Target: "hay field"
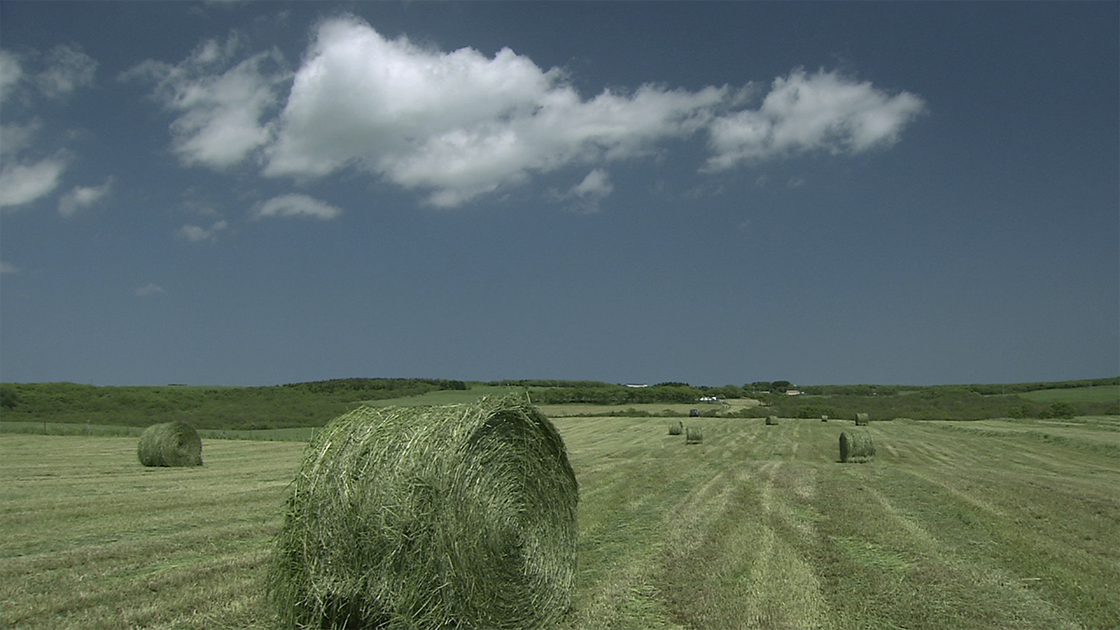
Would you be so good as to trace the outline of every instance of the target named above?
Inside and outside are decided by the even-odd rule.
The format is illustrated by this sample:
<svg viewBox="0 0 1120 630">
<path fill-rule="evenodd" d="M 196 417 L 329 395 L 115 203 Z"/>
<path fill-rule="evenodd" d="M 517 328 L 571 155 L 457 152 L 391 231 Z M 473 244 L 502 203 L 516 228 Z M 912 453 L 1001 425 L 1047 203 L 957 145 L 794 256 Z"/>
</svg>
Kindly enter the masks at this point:
<svg viewBox="0 0 1120 630">
<path fill-rule="evenodd" d="M 680 416 L 688 416 L 691 409 L 698 409 L 703 412 L 717 411 L 726 415 L 746 409 L 753 409 L 760 406 L 760 400 L 744 398 L 742 399 L 727 399 L 717 403 L 637 403 L 621 405 L 610 405 L 575 403 L 556 405 L 540 405 L 540 410 L 551 418 L 557 418 L 581 416 L 593 416 L 599 414 L 606 416 L 624 410 L 635 410 L 653 415 Z"/>
<path fill-rule="evenodd" d="M 772 629 L 1106 629 L 1120 626 L 1120 438 L 1120 417 L 1099 417 L 1071 421 L 877 422 L 868 427 L 878 450 L 872 463 L 838 464 L 838 434 L 852 423 L 786 419 L 769 428 L 756 420 L 697 418 L 705 441 L 688 447 L 657 418 L 564 418 L 556 420 L 580 484 L 578 566 L 572 609 L 557 629 Z M 302 453 L 302 443 L 205 440 L 205 467 L 148 470 L 135 461 L 136 438 L 0 435 L 0 627 L 14 628 L 274 628 L 262 585 L 269 545 L 281 522 L 282 504 Z"/>
</svg>

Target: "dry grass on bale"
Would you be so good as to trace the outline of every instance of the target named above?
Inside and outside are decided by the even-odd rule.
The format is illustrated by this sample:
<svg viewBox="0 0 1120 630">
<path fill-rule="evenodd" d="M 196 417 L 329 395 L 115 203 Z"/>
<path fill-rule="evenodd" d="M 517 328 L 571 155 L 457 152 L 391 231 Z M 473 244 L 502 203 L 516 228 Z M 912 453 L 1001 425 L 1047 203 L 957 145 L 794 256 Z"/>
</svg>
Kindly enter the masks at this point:
<svg viewBox="0 0 1120 630">
<path fill-rule="evenodd" d="M 693 444 L 702 443 L 703 439 L 703 433 L 701 427 L 689 426 L 686 431 L 686 444 Z"/>
<path fill-rule="evenodd" d="M 202 465 L 202 442 L 199 434 L 192 426 L 180 421 L 151 425 L 142 432 L 138 447 L 138 459 L 145 467 L 185 467 Z"/>
<path fill-rule="evenodd" d="M 668 433 L 670 435 L 681 435 L 683 431 L 683 424 L 679 421 L 670 423 Z"/>
<path fill-rule="evenodd" d="M 870 434 L 865 431 L 859 431 L 854 430 L 841 432 L 839 439 L 840 462 L 868 461 L 874 457 L 875 453 L 875 447 Z"/>
<path fill-rule="evenodd" d="M 318 628 L 455 629 L 530 629 L 554 623 L 569 607 L 576 563 L 578 485 L 562 440 L 551 421 L 523 399 L 509 396 L 460 405 L 396 408 L 361 407 L 332 421 L 310 442 L 288 499 L 284 522 L 276 542 L 268 580 L 270 594 L 284 624 Z"/>
<path fill-rule="evenodd" d="M 777 416 L 772 415 L 767 417 L 765 420 L 765 425 L 776 425 L 780 422 Z"/>
<path fill-rule="evenodd" d="M 855 424 L 858 426 L 867 426 L 869 423 L 869 414 L 865 413 L 857 413 L 856 415 Z"/>
</svg>

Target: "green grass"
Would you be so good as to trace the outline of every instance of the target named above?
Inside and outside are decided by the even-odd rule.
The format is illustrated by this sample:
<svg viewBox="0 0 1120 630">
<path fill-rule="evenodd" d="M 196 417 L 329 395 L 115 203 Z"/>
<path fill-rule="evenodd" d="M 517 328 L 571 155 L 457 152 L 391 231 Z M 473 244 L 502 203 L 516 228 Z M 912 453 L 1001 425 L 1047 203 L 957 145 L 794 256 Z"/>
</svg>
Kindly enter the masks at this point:
<svg viewBox="0 0 1120 630">
<path fill-rule="evenodd" d="M 378 406 L 464 403 L 486 395 L 529 390 L 533 401 L 552 417 L 614 415 L 686 415 L 695 407 L 704 416 L 762 417 L 773 413 L 782 417 L 817 418 L 824 413 L 835 418 L 852 418 L 857 411 L 868 412 L 873 420 L 898 418 L 971 420 L 988 418 L 1052 416 L 1052 403 L 1070 404 L 1073 415 L 1120 415 L 1120 377 L 1092 380 L 994 385 L 909 387 L 864 385 L 852 386 L 808 386 L 809 395 L 757 394 L 737 386 L 709 388 L 669 384 L 640 388 L 591 382 L 539 381 L 468 382 L 434 379 L 343 379 L 258 387 L 185 386 L 96 386 L 70 383 L 0 383 L 0 408 L 4 421 L 115 425 L 145 427 L 156 423 L 181 420 L 198 429 L 241 431 L 323 426 L 332 419 L 364 403 Z M 720 403 L 699 403 L 700 396 L 719 394 Z"/>
<path fill-rule="evenodd" d="M 281 499 L 304 446 L 295 442 L 205 441 L 206 466 L 193 468 L 144 468 L 135 459 L 136 439 L 5 435 L 0 438 L 0 476 L 5 481 L 0 486 L 0 619 L 4 628 L 267 628 L 259 602 L 266 550 L 279 525 Z"/>
<path fill-rule="evenodd" d="M 443 390 L 428 392 L 421 395 L 394 398 L 390 399 L 362 401 L 362 404 L 375 407 L 400 406 L 442 405 L 465 403 L 469 403 L 485 396 L 501 396 L 516 391 L 522 391 L 522 388 L 515 388 L 498 386 L 476 385 L 467 390 Z"/>
<path fill-rule="evenodd" d="M 874 422 L 868 427 L 878 450 L 873 462 L 857 465 L 837 464 L 840 423 L 786 419 L 770 428 L 755 420 L 703 418 L 689 420 L 704 429 L 704 443 L 685 447 L 683 436 L 669 436 L 659 418 L 557 418 L 580 484 L 579 562 L 572 608 L 556 630 L 734 628 L 839 630 L 915 628 L 934 630 L 1114 629 L 1120 626 L 1120 481 L 1120 418 L 1109 416 L 1060 421 Z M 4 434 L 0 436 L 0 621 L 4 628 L 272 628 L 261 584 L 268 546 L 279 525 L 283 501 L 302 454 L 303 444 L 205 439 L 206 466 L 192 469 L 145 469 L 135 460 L 136 438 Z"/>
<path fill-rule="evenodd" d="M 245 430 L 321 426 L 366 400 L 400 398 L 437 390 L 462 389 L 469 387 L 463 382 L 420 379 L 337 379 L 328 381 L 257 387 L 171 386 L 117 386 L 99 387 L 69 383 L 0 383 L 0 401 L 5 421 L 91 423 L 145 427 L 155 423 L 182 420 L 199 429 Z"/>
<path fill-rule="evenodd" d="M 1120 399 L 1120 385 L 1103 385 L 1105 386 L 1086 387 L 1063 389 L 1047 389 L 1021 393 L 1018 397 L 1037 402 L 1095 403 L 1117 403 Z"/>
</svg>

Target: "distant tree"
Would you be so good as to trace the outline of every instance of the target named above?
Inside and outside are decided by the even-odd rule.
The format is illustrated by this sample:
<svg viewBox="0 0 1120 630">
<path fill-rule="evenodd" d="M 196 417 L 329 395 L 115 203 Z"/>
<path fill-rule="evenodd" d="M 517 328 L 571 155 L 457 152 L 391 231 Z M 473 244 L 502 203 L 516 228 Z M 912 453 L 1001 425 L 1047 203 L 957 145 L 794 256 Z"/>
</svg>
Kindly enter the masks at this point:
<svg viewBox="0 0 1120 630">
<path fill-rule="evenodd" d="M 776 381 L 770 383 L 771 391 L 776 392 L 783 393 L 787 391 L 792 385 L 792 383 L 784 380 Z"/>
<path fill-rule="evenodd" d="M 1071 419 L 1075 417 L 1077 410 L 1073 405 L 1063 402 L 1055 402 L 1050 405 L 1040 413 L 1039 417 L 1046 419 Z"/>
<path fill-rule="evenodd" d="M 744 393 L 743 389 L 737 386 L 728 384 L 722 387 L 714 388 L 712 389 L 712 393 L 718 397 L 728 399 L 735 398 L 735 399 L 744 397 Z"/>
<path fill-rule="evenodd" d="M 0 386 L 0 407 L 7 409 L 12 409 L 19 405 L 19 398 L 14 388 L 7 386 Z"/>
</svg>

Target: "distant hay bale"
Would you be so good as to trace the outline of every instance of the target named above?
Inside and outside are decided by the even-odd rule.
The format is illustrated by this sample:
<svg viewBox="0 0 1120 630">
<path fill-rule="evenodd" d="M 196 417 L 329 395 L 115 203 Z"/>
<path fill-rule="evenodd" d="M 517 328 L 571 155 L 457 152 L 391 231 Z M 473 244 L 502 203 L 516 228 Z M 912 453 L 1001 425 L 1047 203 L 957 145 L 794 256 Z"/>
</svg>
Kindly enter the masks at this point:
<svg viewBox="0 0 1120 630">
<path fill-rule="evenodd" d="M 769 415 L 765 420 L 765 425 L 778 425 L 779 421 L 778 417 L 774 415 Z"/>
<path fill-rule="evenodd" d="M 521 398 L 510 396 L 467 404 L 425 407 L 358 408 L 335 419 L 311 440 L 293 484 L 281 530 L 277 537 L 268 578 L 269 593 L 284 625 L 305 628 L 529 628 L 553 624 L 569 607 L 576 562 L 578 486 L 561 437 L 550 420 Z"/>
<path fill-rule="evenodd" d="M 703 439 L 703 433 L 701 427 L 689 426 L 686 431 L 686 444 L 693 444 L 702 443 Z"/>
<path fill-rule="evenodd" d="M 867 461 L 874 457 L 875 453 L 875 449 L 873 441 L 870 435 L 865 431 L 845 431 L 840 434 L 839 442 L 840 462 L 859 461 Z"/>
<path fill-rule="evenodd" d="M 681 435 L 683 430 L 683 425 L 681 421 L 677 421 L 669 424 L 669 435 Z"/>
<path fill-rule="evenodd" d="M 857 413 L 855 421 L 856 426 L 867 426 L 869 423 L 869 414 L 865 413 Z"/>
<path fill-rule="evenodd" d="M 201 437 L 193 427 L 180 421 L 150 425 L 142 432 L 138 447 L 138 457 L 142 465 L 149 467 L 186 467 L 203 465 Z"/>
<path fill-rule="evenodd" d="M 821 421 L 824 422 L 828 422 L 829 420 L 829 416 L 827 415 L 822 415 L 821 417 Z"/>
</svg>

